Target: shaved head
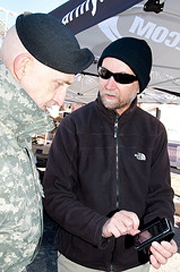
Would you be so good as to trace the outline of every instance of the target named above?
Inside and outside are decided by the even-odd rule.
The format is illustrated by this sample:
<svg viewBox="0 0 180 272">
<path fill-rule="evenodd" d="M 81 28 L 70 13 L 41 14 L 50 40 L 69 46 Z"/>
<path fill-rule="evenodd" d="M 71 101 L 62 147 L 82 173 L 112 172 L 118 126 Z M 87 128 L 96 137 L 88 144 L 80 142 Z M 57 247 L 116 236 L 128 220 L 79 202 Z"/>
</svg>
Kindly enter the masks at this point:
<svg viewBox="0 0 180 272">
<path fill-rule="evenodd" d="M 23 45 L 20 40 L 17 34 L 16 27 L 14 26 L 12 27 L 11 27 L 7 33 L 4 41 L 1 47 L 0 52 L 0 56 L 3 61 L 8 69 L 14 74 L 13 68 L 13 64 L 16 58 L 17 57 L 22 54 L 26 53 L 30 55 L 30 54 Z"/>
</svg>

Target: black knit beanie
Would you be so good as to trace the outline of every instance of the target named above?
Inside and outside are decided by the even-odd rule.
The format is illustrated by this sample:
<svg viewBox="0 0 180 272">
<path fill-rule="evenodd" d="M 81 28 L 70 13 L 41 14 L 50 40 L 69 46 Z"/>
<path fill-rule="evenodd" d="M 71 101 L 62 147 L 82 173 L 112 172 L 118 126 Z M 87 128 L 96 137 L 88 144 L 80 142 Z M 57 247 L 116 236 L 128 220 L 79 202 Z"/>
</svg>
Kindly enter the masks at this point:
<svg viewBox="0 0 180 272">
<path fill-rule="evenodd" d="M 145 40 L 129 37 L 124 37 L 113 42 L 108 46 L 105 48 L 99 60 L 98 65 L 99 66 L 101 66 L 104 58 L 109 57 L 110 57 L 116 58 L 126 63 L 131 69 L 134 72 L 138 79 L 140 87 L 140 92 L 142 92 L 146 87 L 150 79 L 150 73 L 152 65 L 152 55 L 151 50 L 149 46 L 146 42 Z"/>
</svg>

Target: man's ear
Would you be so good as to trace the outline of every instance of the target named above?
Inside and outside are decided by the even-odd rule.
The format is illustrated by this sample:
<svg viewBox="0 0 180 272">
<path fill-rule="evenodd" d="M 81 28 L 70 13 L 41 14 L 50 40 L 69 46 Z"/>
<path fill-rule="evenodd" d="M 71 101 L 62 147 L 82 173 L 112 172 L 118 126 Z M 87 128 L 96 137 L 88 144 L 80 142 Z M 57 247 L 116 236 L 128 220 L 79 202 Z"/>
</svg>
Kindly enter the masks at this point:
<svg viewBox="0 0 180 272">
<path fill-rule="evenodd" d="M 140 92 L 140 86 L 138 81 L 138 87 L 137 94 L 141 93 Z"/>
<path fill-rule="evenodd" d="M 19 82 L 23 77 L 24 77 L 27 71 L 28 67 L 28 65 L 29 65 L 31 61 L 31 57 L 30 55 L 26 53 L 23 53 L 19 55 L 15 58 L 14 63 L 13 71 L 15 75 Z"/>
</svg>

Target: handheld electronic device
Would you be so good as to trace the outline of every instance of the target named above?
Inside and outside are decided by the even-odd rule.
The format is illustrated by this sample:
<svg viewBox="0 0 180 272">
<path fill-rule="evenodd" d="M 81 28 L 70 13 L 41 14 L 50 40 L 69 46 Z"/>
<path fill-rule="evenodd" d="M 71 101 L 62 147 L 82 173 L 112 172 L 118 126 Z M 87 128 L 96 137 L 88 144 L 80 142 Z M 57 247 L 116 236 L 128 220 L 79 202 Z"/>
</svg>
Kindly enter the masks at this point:
<svg viewBox="0 0 180 272">
<path fill-rule="evenodd" d="M 134 245 L 135 247 L 138 251 L 146 249 L 150 246 L 153 241 L 162 242 L 160 241 L 166 240 L 164 241 L 169 241 L 173 238 L 174 234 L 174 232 L 172 224 L 168 219 L 164 218 L 160 219 L 159 218 L 155 221 L 151 222 L 139 233 L 134 236 Z"/>
</svg>

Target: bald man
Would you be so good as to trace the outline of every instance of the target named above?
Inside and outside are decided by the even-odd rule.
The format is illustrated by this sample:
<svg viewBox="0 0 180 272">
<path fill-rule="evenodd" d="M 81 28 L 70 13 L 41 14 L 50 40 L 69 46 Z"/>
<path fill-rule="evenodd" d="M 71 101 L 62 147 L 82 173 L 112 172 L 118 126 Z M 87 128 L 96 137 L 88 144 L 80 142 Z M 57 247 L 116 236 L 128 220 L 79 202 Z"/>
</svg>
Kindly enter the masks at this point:
<svg viewBox="0 0 180 272">
<path fill-rule="evenodd" d="M 18 16 L 16 23 L 9 31 L 0 50 L 0 111 L 1 115 L 0 126 L 0 239 L 1 243 L 0 250 L 0 268 L 1 272 L 17 272 L 26 271 L 26 267 L 34 258 L 39 247 L 43 229 L 42 222 L 42 204 L 41 199 L 43 192 L 34 162 L 33 154 L 31 148 L 31 137 L 36 134 L 43 133 L 53 129 L 53 125 L 48 113 L 46 110 L 54 105 L 62 106 L 68 86 L 74 81 L 75 74 L 81 72 L 85 69 L 93 62 L 94 56 L 87 48 L 81 49 L 76 39 L 68 29 L 57 20 L 50 15 L 39 13 L 31 14 L 29 13 Z"/>
</svg>

